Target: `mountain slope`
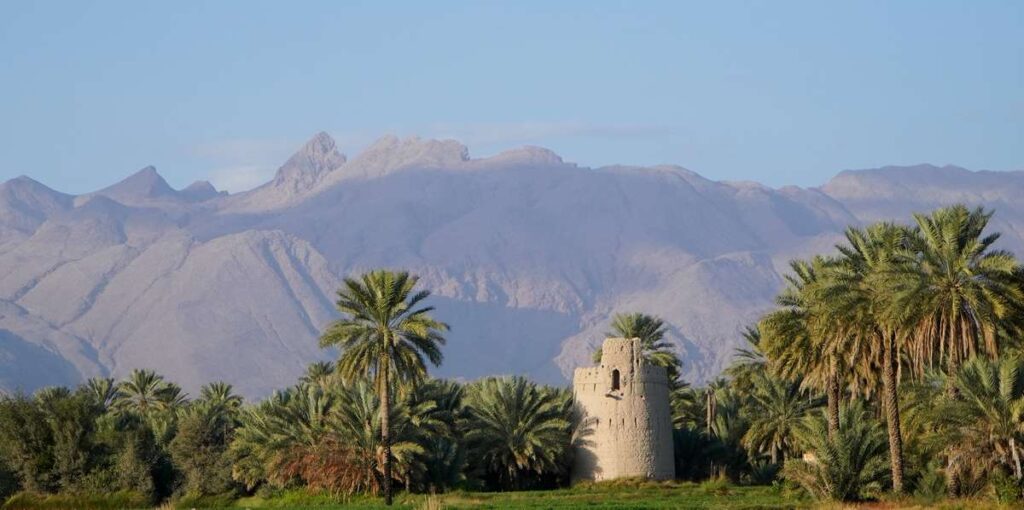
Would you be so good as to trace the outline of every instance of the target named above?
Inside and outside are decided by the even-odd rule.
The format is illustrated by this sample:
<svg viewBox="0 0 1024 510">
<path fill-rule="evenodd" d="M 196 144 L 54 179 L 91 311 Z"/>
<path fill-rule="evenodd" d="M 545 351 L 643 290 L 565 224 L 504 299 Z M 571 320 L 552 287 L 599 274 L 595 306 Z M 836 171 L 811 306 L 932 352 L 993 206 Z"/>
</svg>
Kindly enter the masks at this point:
<svg viewBox="0 0 1024 510">
<path fill-rule="evenodd" d="M 741 329 L 769 307 L 788 259 L 830 249 L 846 226 L 883 217 L 908 218 L 909 212 L 961 200 L 997 205 L 997 226 L 1007 234 L 1003 245 L 1020 248 L 1024 215 L 1011 198 L 1024 184 L 1024 173 L 973 173 L 957 168 L 912 167 L 842 173 L 820 189 L 773 189 L 754 183 L 713 182 L 679 166 L 579 168 L 544 148 L 527 147 L 480 159 L 469 158 L 467 148 L 454 141 L 384 138 L 351 160 L 340 154 L 329 136 L 321 132 L 289 159 L 271 182 L 248 192 L 227 196 L 202 183 L 174 191 L 153 169 L 146 169 L 110 188 L 78 197 L 63 195 L 23 178 L 0 185 L 0 353 L 0 388 L 29 388 L 102 374 L 121 376 L 136 367 L 154 368 L 194 391 L 208 380 L 225 379 L 252 397 L 293 382 L 308 362 L 335 354 L 317 349 L 316 336 L 334 317 L 332 293 L 343 276 L 378 267 L 406 268 L 422 276 L 423 286 L 434 291 L 438 317 L 454 325 L 438 375 L 471 378 L 498 373 L 525 373 L 549 382 L 563 382 L 574 366 L 589 362 L 590 352 L 606 331 L 609 315 L 619 311 L 644 311 L 664 317 L 685 361 L 685 375 L 694 381 L 713 377 L 730 359 Z M 53 367 L 28 377 L 24 365 Z"/>
</svg>

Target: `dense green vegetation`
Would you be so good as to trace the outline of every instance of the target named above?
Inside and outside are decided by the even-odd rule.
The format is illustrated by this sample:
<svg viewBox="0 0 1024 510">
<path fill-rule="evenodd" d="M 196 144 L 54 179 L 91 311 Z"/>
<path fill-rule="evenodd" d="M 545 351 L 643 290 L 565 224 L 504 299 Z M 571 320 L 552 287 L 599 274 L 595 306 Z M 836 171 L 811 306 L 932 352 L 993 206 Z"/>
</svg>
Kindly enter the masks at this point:
<svg viewBox="0 0 1024 510">
<path fill-rule="evenodd" d="M 836 253 L 795 261 L 777 306 L 744 332 L 746 344 L 722 378 L 698 389 L 679 379 L 681 362 L 665 339 L 666 326 L 660 319 L 637 312 L 615 316 L 609 335 L 640 338 L 648 361 L 666 368 L 671 378 L 677 484 L 629 483 L 568 486 L 574 446 L 588 435 L 588 420 L 574 407 L 570 390 L 536 384 L 522 377 L 496 377 L 465 383 L 429 378 L 428 365 L 441 364 L 446 324 L 437 320 L 415 275 L 378 270 L 344 281 L 337 298 L 342 317 L 323 333 L 321 346 L 339 348 L 337 363 L 314 362 L 297 384 L 248 405 L 225 383 L 206 384 L 194 399 L 153 371 L 136 370 L 123 380 L 93 379 L 76 388 L 45 388 L 32 395 L 8 395 L 0 399 L 0 493 L 12 508 L 76 506 L 95 508 L 172 504 L 185 507 L 347 504 L 367 507 L 394 502 L 401 506 L 568 508 L 597 504 L 644 508 L 717 506 L 787 508 L 826 500 L 926 502 L 952 497 L 1009 502 L 1021 500 L 1024 429 L 1024 359 L 1020 352 L 1024 321 L 1024 271 L 1013 255 L 993 248 L 998 235 L 986 231 L 991 213 L 955 206 L 915 217 L 912 226 L 883 223 L 848 230 Z"/>
</svg>

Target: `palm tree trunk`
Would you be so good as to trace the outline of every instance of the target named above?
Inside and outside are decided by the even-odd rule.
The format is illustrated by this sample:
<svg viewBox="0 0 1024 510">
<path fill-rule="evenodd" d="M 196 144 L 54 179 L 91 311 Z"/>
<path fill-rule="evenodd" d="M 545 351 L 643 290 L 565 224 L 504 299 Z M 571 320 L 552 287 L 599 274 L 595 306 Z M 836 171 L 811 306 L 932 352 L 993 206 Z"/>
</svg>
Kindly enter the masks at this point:
<svg viewBox="0 0 1024 510">
<path fill-rule="evenodd" d="M 951 498 L 959 497 L 961 488 L 959 466 L 956 461 L 956 456 L 951 453 L 947 453 L 946 462 L 946 485 L 947 495 Z M 949 362 L 947 369 L 946 397 L 951 401 L 959 399 L 959 392 L 953 380 L 954 375 L 957 370 L 956 363 Z"/>
<path fill-rule="evenodd" d="M 827 411 L 828 417 L 827 421 L 829 438 L 833 438 L 839 433 L 840 411 L 840 403 L 841 393 L 836 365 L 836 361 L 832 359 L 830 372 L 828 376 L 826 392 L 827 402 Z"/>
<path fill-rule="evenodd" d="M 1018 450 L 1016 446 L 1015 438 L 1011 437 L 1009 441 L 1009 445 L 1014 463 L 1015 472 L 1015 476 L 1017 480 L 1021 480 L 1022 476 L 1022 469 L 1020 456 Z"/>
<path fill-rule="evenodd" d="M 385 504 L 389 506 L 392 505 L 392 466 L 389 419 L 390 409 L 390 382 L 389 378 L 390 360 L 385 359 L 380 369 L 381 379 L 382 384 L 380 389 L 381 411 L 381 441 L 383 452 L 383 489 Z"/>
<path fill-rule="evenodd" d="M 778 449 L 777 445 L 773 444 L 772 443 L 770 455 L 771 453 L 771 461 L 773 465 L 778 465 L 779 461 L 778 460 Z"/>
<path fill-rule="evenodd" d="M 883 357 L 883 398 L 888 432 L 893 491 L 898 494 L 902 492 L 903 488 L 904 469 L 903 462 L 903 450 L 897 389 L 895 338 L 891 335 L 886 335 Z"/>
<path fill-rule="evenodd" d="M 706 400 L 706 429 L 708 437 L 712 437 L 713 433 L 712 425 L 714 421 L 716 412 L 716 404 L 713 389 L 709 387 L 708 390 Z"/>
</svg>

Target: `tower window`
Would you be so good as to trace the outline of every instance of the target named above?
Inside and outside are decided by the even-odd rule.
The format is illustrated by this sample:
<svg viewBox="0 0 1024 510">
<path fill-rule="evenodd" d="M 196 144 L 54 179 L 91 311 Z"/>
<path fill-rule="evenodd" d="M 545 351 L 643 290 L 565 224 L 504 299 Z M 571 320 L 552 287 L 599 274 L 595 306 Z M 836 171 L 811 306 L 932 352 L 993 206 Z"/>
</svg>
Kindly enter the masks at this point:
<svg viewBox="0 0 1024 510">
<path fill-rule="evenodd" d="M 620 373 L 618 369 L 612 370 L 612 379 L 611 390 L 616 391 L 620 389 Z"/>
</svg>

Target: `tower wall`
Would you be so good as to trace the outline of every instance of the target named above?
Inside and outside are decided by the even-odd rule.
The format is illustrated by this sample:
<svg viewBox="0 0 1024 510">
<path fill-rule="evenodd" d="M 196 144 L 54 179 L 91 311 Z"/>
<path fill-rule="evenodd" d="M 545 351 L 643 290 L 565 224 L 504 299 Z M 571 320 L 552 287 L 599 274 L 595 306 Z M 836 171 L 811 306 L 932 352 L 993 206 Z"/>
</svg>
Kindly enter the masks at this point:
<svg viewBox="0 0 1024 510">
<path fill-rule="evenodd" d="M 660 480 L 674 478 L 673 444 L 667 373 L 664 368 L 650 365 L 643 361 L 639 339 L 610 339 L 603 343 L 601 366 L 576 369 L 573 377 L 574 398 L 589 420 L 589 434 L 583 438 L 584 443 L 577 451 L 573 472 L 573 480 L 605 480 L 624 477 L 643 477 Z M 614 387 L 615 371 L 618 371 L 618 388 Z"/>
</svg>

